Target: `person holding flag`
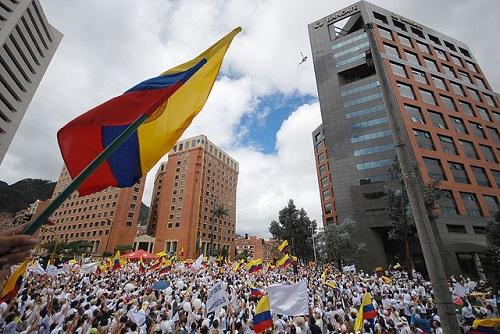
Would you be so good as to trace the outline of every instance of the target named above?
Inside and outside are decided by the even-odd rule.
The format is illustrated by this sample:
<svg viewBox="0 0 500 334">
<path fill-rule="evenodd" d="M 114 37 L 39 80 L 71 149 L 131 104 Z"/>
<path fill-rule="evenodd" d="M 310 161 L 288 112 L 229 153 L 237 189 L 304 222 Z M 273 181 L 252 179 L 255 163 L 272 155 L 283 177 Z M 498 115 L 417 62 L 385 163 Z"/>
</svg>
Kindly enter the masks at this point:
<svg viewBox="0 0 500 334">
<path fill-rule="evenodd" d="M 367 320 L 373 329 L 374 324 L 374 320 L 377 316 L 377 312 L 374 307 L 370 293 L 366 292 L 363 297 L 354 326 L 354 331 L 361 331 L 364 326 L 364 321 Z"/>
<path fill-rule="evenodd" d="M 255 311 L 255 315 L 253 318 L 253 329 L 255 333 L 260 333 L 264 332 L 267 328 L 273 328 L 273 323 L 270 308 L 269 299 L 267 295 L 264 295 L 257 304 Z"/>
<path fill-rule="evenodd" d="M 112 270 L 115 271 L 121 268 L 120 256 L 120 252 L 121 251 L 117 250 L 114 257 L 113 263 Z"/>
</svg>

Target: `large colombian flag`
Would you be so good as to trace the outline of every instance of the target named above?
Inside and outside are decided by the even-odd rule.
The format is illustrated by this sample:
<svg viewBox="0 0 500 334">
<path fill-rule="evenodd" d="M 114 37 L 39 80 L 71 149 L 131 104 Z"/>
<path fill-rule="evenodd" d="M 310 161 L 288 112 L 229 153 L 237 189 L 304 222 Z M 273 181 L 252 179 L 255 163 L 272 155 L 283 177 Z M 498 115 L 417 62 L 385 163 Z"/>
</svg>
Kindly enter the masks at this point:
<svg viewBox="0 0 500 334">
<path fill-rule="evenodd" d="M 377 312 L 374 307 L 372 301 L 371 295 L 369 293 L 365 293 L 362 300 L 362 303 L 359 310 L 354 326 L 354 330 L 357 331 L 361 330 L 363 328 L 363 324 L 364 320 L 367 320 L 373 323 L 373 319 L 377 317 Z"/>
<path fill-rule="evenodd" d="M 273 323 L 271 314 L 270 309 L 269 299 L 267 295 L 264 295 L 257 304 L 255 312 L 255 316 L 253 318 L 253 329 L 255 333 L 262 333 L 265 329 L 273 327 Z"/>
<path fill-rule="evenodd" d="M 22 285 L 23 279 L 26 273 L 27 268 L 31 260 L 25 259 L 22 263 L 12 274 L 9 278 L 4 287 L 0 296 L 0 303 L 5 302 L 8 304 L 11 300 L 15 298 Z"/>
<path fill-rule="evenodd" d="M 80 195 L 86 195 L 110 187 L 129 187 L 133 185 L 152 168 L 161 157 L 169 151 L 205 104 L 220 68 L 226 51 L 235 35 L 241 31 L 239 26 L 194 59 L 170 69 L 158 76 L 142 82 L 120 95 L 109 100 L 71 121 L 58 131 L 58 141 L 63 158 L 70 175 L 73 179 L 92 161 L 120 134 L 143 113 L 149 117 L 125 143 L 114 152 L 79 188 Z"/>
<path fill-rule="evenodd" d="M 471 328 L 469 333 L 472 334 L 492 334 L 496 333 L 496 334 L 500 333 L 500 318 L 496 317 L 497 318 L 480 319 L 474 320 L 472 328 Z"/>
</svg>

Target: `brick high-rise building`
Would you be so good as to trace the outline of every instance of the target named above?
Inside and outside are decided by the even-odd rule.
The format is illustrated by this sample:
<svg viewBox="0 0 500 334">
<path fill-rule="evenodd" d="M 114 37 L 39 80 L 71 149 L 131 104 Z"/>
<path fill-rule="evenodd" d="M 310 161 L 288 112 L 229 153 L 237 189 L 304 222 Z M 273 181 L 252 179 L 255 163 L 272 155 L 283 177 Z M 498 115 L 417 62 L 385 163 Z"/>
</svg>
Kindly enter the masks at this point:
<svg viewBox="0 0 500 334">
<path fill-rule="evenodd" d="M 278 251 L 279 241 L 273 239 L 267 240 L 260 238 L 256 236 L 246 236 L 244 237 L 236 237 L 235 246 L 236 254 L 240 254 L 246 251 L 250 259 L 251 258 L 261 259 L 264 261 L 270 262 L 281 258 L 283 254 Z"/>
<path fill-rule="evenodd" d="M 155 236 L 155 252 L 164 251 L 175 254 L 180 258 L 196 258 L 202 251 L 205 255 L 213 241 L 214 248 L 222 251 L 232 258 L 234 254 L 234 246 L 236 215 L 236 192 L 239 166 L 237 162 L 203 135 L 179 141 L 168 154 L 168 161 L 161 164 L 156 174 L 155 179 L 148 226 L 148 234 Z M 227 210 L 227 216 L 220 218 L 216 217 L 212 223 L 212 211 L 215 206 L 221 206 Z"/>
<path fill-rule="evenodd" d="M 500 142 L 499 133 L 500 111 L 497 98 L 469 47 L 464 43 L 407 18 L 364 1 L 360 1 L 312 23 L 308 26 L 323 122 L 322 126 L 328 155 L 326 160 L 331 172 L 336 215 L 340 224 L 347 216 L 357 221 L 360 227 L 358 235 L 367 245 L 370 254 L 361 259 L 362 268 L 371 269 L 377 265 L 387 265 L 403 253 L 397 241 L 388 240 L 389 221 L 385 213 L 384 186 L 394 186 L 389 171 L 395 155 L 392 132 L 387 112 L 388 105 L 395 105 L 398 110 L 396 125 L 399 129 L 420 173 L 420 182 L 427 183 L 436 178 L 441 180 L 441 198 L 438 205 L 439 217 L 434 223 L 444 246 L 446 270 L 450 273 L 462 272 L 473 276 L 480 274 L 480 257 L 486 246 L 484 234 L 486 225 L 498 209 L 500 180 Z M 423 258 L 414 246 L 417 269 L 423 269 Z M 383 63 L 377 72 L 374 61 L 375 57 L 381 57 Z M 373 44 L 365 29 L 372 29 L 375 36 Z M 325 183 L 323 191 L 329 190 L 329 184 Z"/>
<path fill-rule="evenodd" d="M 50 219 L 55 225 L 45 227 L 41 234 L 42 243 L 53 241 L 60 242 L 68 242 L 82 240 L 90 241 L 93 246 L 91 252 L 101 254 L 106 251 L 112 253 L 117 245 L 133 245 L 136 234 L 144 186 L 144 177 L 137 184 L 129 188 L 114 188 L 110 187 L 102 191 L 86 196 L 80 196 L 75 191 L 54 213 Z M 71 181 L 71 177 L 64 166 L 51 198 L 57 196 Z"/>
<path fill-rule="evenodd" d="M 0 127 L 0 165 L 18 128 L 28 106 L 62 38 L 62 34 L 48 23 L 39 1 L 27 0 L 12 1 L 0 0 L 0 57 L 1 61 L 0 72 Z"/>
</svg>

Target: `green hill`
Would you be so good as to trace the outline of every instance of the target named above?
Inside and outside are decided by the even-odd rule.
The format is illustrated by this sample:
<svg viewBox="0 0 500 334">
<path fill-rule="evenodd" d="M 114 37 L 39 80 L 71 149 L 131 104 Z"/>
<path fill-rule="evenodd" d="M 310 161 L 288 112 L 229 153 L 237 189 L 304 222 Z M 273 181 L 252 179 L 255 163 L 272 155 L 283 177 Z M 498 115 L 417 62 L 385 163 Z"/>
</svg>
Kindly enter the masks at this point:
<svg viewBox="0 0 500 334">
<path fill-rule="evenodd" d="M 3 181 L 0 181 L 0 212 L 5 212 L 16 213 L 16 212 L 26 208 L 29 204 L 33 203 L 36 199 L 44 200 L 48 199 L 52 196 L 56 183 L 49 180 L 33 179 L 24 179 L 10 185 Z"/>
</svg>

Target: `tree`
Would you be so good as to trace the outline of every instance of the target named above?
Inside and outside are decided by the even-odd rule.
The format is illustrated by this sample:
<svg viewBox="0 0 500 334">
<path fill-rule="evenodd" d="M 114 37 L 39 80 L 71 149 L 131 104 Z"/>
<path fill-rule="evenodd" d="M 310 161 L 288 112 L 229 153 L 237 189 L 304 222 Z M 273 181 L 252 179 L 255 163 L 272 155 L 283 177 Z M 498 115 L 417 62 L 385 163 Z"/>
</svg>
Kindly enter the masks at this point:
<svg viewBox="0 0 500 334">
<path fill-rule="evenodd" d="M 484 255 L 485 255 L 483 261 L 482 260 L 483 269 L 495 291 L 500 291 L 500 211 L 497 211 L 495 215 L 495 220 L 488 222 L 486 233 L 486 237 L 488 248 Z"/>
<path fill-rule="evenodd" d="M 239 253 L 235 256 L 235 260 L 239 260 L 242 259 L 246 262 L 248 258 L 249 258 L 251 254 L 250 253 L 247 249 L 245 249 L 240 253 Z"/>
<path fill-rule="evenodd" d="M 222 219 L 227 216 L 228 216 L 228 210 L 221 204 L 214 203 L 214 207 L 211 209 L 212 217 L 211 215 L 212 228 L 211 239 L 210 250 L 209 255 L 210 253 L 213 257 L 217 255 L 217 250 L 214 246 L 214 239 L 216 235 L 215 230 L 215 223 L 216 219 Z"/>
<path fill-rule="evenodd" d="M 414 269 L 414 264 L 412 256 L 411 244 L 411 240 L 418 237 L 418 236 L 411 212 L 409 201 L 400 167 L 396 156 L 390 169 L 391 177 L 399 186 L 395 189 L 388 187 L 385 190 L 386 212 L 392 224 L 388 234 L 389 239 L 397 240 L 403 243 L 405 250 L 405 256 L 409 273 Z M 435 207 L 440 197 L 439 186 L 440 180 L 434 180 L 424 185 L 423 192 L 424 202 L 429 220 L 431 222 L 435 221 L 436 217 Z"/>
<path fill-rule="evenodd" d="M 335 261 L 338 265 L 340 270 L 344 264 L 343 263 L 356 261 L 366 250 L 366 246 L 364 243 L 356 241 L 354 237 L 358 227 L 356 222 L 349 218 L 345 218 L 342 224 L 330 224 L 326 226 L 324 232 L 320 237 L 324 240 L 320 243 L 322 250 L 322 254 L 326 255 L 326 260 L 330 262 Z"/>
<path fill-rule="evenodd" d="M 311 221 L 307 215 L 306 211 L 302 208 L 299 211 L 291 198 L 286 207 L 279 211 L 279 221 L 272 221 L 269 228 L 269 231 L 275 239 L 282 240 L 288 240 L 292 254 L 306 261 L 313 260 L 312 234 L 316 229 L 316 220 Z"/>
<path fill-rule="evenodd" d="M 91 252 L 93 244 L 89 241 L 85 240 L 77 240 L 79 241 L 74 241 L 64 244 L 64 251 L 67 255 L 72 257 L 75 256 L 79 256 L 85 253 Z"/>
</svg>

